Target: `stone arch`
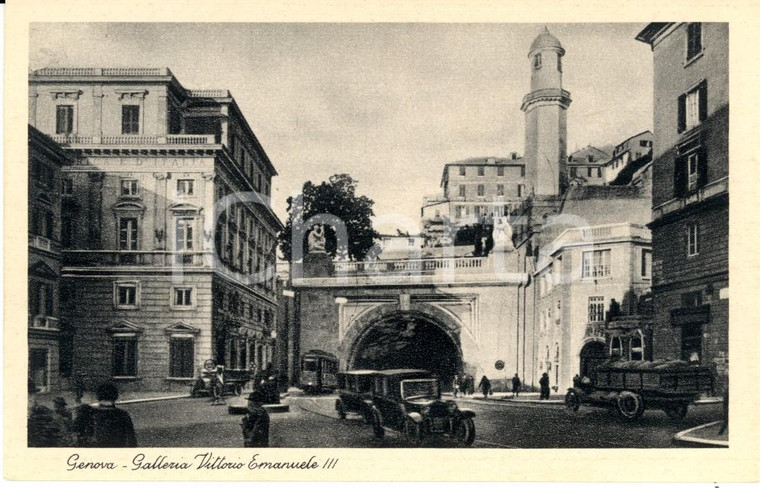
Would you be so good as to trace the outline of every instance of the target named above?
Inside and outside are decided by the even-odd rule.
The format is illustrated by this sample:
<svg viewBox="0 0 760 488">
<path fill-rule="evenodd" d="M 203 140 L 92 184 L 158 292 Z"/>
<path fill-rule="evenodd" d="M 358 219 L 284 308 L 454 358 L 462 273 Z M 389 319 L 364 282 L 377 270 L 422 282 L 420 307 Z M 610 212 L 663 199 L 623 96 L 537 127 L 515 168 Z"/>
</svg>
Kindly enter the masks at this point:
<svg viewBox="0 0 760 488">
<path fill-rule="evenodd" d="M 461 361 L 462 355 L 462 349 L 460 335 L 463 328 L 461 323 L 450 315 L 439 308 L 428 304 L 420 303 L 412 303 L 409 310 L 400 310 L 397 304 L 389 304 L 376 307 L 362 314 L 351 322 L 348 326 L 338 349 L 338 354 L 342 366 L 348 369 L 354 363 L 363 338 L 374 326 L 397 317 L 405 317 L 418 318 L 436 326 L 442 333 L 446 335 L 455 347 Z"/>
<path fill-rule="evenodd" d="M 584 340 L 578 352 L 577 358 L 579 362 L 579 369 L 581 376 L 591 376 L 597 365 L 606 360 L 606 354 L 602 354 L 607 351 L 606 342 L 601 338 L 595 337 Z"/>
</svg>

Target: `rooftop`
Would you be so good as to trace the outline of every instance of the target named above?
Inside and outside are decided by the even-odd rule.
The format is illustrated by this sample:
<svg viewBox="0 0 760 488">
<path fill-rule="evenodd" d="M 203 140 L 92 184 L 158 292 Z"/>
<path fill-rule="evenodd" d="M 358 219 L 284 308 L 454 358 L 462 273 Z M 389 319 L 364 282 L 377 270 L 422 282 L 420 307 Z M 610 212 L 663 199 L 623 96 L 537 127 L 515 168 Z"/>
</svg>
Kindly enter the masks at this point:
<svg viewBox="0 0 760 488">
<path fill-rule="evenodd" d="M 550 33 L 547 27 L 544 27 L 544 29 L 534 40 L 529 49 L 529 53 L 532 53 L 537 50 L 546 49 L 557 49 L 562 56 L 565 52 L 560 42 L 555 36 Z"/>
</svg>

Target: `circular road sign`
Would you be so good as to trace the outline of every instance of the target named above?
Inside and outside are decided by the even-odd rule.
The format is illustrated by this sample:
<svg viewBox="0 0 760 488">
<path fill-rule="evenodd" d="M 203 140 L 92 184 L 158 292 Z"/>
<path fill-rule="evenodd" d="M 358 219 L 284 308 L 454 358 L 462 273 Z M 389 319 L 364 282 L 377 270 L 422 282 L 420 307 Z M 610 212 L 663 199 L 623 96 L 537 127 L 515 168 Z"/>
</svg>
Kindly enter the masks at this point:
<svg viewBox="0 0 760 488">
<path fill-rule="evenodd" d="M 505 365 L 504 361 L 500 360 L 497 360 L 495 363 L 495 369 L 498 370 L 503 370 Z"/>
<path fill-rule="evenodd" d="M 204 362 L 204 368 L 208 370 L 212 370 L 215 369 L 216 365 L 216 363 L 214 360 L 210 359 L 209 359 Z"/>
</svg>

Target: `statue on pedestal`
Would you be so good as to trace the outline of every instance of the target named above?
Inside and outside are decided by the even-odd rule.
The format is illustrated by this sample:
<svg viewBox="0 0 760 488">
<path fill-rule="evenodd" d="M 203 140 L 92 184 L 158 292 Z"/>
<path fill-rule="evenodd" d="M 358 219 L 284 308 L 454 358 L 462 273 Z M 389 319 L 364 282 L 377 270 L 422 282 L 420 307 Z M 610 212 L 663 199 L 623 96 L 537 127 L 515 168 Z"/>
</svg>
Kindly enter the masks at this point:
<svg viewBox="0 0 760 488">
<path fill-rule="evenodd" d="M 514 246 L 512 240 L 513 231 L 508 221 L 508 217 L 504 216 L 495 219 L 493 236 L 494 240 L 494 246 L 493 251 L 514 251 Z"/>
<path fill-rule="evenodd" d="M 308 253 L 326 253 L 325 244 L 325 233 L 323 224 L 315 224 L 309 234 L 308 239 Z"/>
</svg>

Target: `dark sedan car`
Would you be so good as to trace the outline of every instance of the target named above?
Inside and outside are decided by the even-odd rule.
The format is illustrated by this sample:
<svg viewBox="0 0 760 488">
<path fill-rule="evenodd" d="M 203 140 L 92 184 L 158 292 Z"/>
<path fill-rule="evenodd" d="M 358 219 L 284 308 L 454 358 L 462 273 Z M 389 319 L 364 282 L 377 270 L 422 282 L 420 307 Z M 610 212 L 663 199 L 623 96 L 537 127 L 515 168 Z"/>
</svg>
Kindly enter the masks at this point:
<svg viewBox="0 0 760 488">
<path fill-rule="evenodd" d="M 346 412 L 353 412 L 362 415 L 369 424 L 371 420 L 374 376 L 377 372 L 373 370 L 356 370 L 338 373 L 337 377 L 338 389 L 338 399 L 336 399 L 335 407 L 340 419 L 346 419 Z"/>
<path fill-rule="evenodd" d="M 417 447 L 425 437 L 441 435 L 448 436 L 465 445 L 471 445 L 475 438 L 474 412 L 467 409 L 460 409 L 454 401 L 445 401 L 441 400 L 440 380 L 426 370 L 378 370 L 374 375 L 371 421 L 377 437 L 383 437 L 385 427 L 402 432 L 409 443 Z"/>
</svg>

